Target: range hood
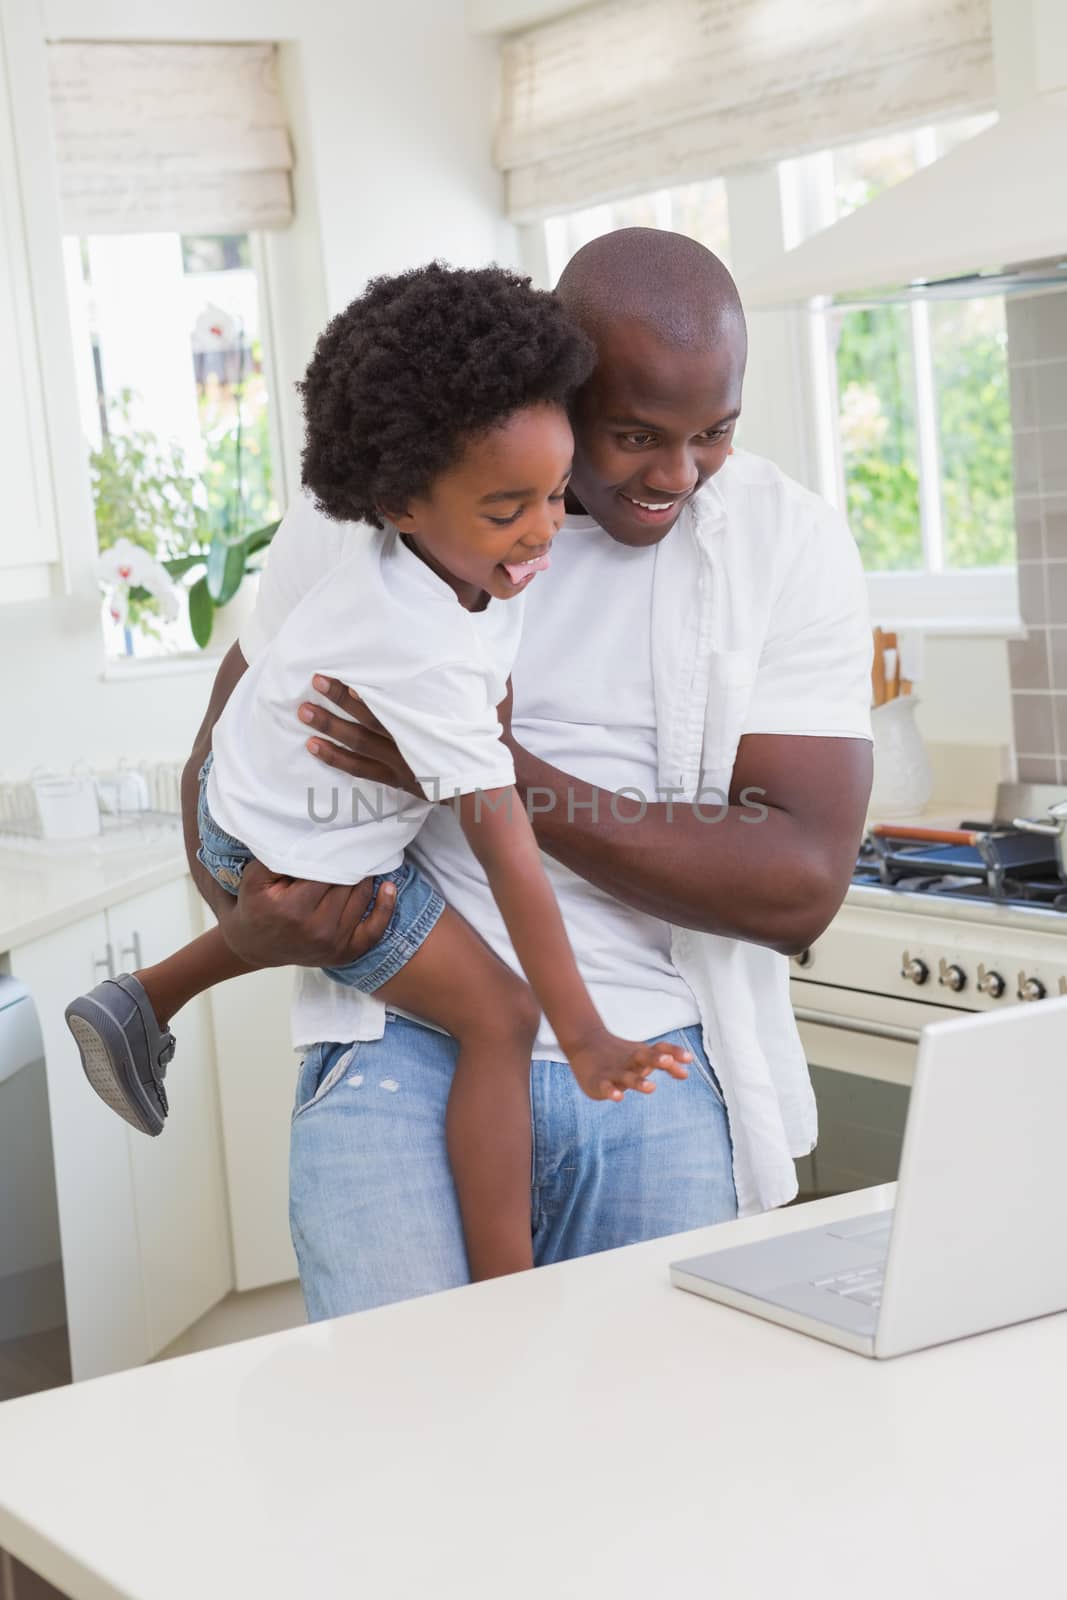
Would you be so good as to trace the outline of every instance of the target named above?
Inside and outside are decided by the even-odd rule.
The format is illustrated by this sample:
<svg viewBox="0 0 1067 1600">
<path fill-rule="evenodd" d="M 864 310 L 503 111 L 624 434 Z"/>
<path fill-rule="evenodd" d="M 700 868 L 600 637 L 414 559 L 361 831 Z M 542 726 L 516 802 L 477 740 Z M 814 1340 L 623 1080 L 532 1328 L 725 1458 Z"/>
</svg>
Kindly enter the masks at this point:
<svg viewBox="0 0 1067 1600">
<path fill-rule="evenodd" d="M 817 233 L 763 271 L 746 275 L 741 286 L 746 307 L 789 306 L 822 296 L 863 301 L 1018 290 L 1067 283 L 1067 89 L 1035 95 L 1029 103 L 1003 114 L 1000 121 L 847 217 Z"/>
</svg>

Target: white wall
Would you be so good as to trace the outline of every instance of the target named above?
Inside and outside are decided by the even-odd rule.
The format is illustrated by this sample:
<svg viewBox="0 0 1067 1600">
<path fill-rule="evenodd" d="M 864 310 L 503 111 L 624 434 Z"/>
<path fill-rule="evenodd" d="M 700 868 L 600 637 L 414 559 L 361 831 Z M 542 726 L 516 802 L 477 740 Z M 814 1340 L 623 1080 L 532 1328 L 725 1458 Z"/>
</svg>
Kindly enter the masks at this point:
<svg viewBox="0 0 1067 1600">
<path fill-rule="evenodd" d="M 305 258 L 290 268 L 287 281 L 309 284 L 303 298 L 331 312 L 342 307 L 374 273 L 398 270 L 438 255 L 457 264 L 515 260 L 515 239 L 500 210 L 501 185 L 490 160 L 496 101 L 496 43 L 468 34 L 462 0 L 185 0 L 180 8 L 166 0 L 47 0 L 35 7 L 45 37 L 203 39 L 275 38 L 287 42 L 285 75 L 296 77 L 303 92 L 294 117 L 298 201 L 318 220 L 321 243 L 318 286 Z M 211 676 L 198 672 L 105 683 L 95 587 L 84 566 L 73 574 L 73 595 L 48 602 L 0 607 L 0 775 L 22 775 L 38 763 L 181 755 L 187 750 L 207 699 Z M 320 318 L 280 305 L 287 387 L 299 372 Z M 85 484 L 83 442 L 68 428 L 56 449 L 58 476 Z M 75 520 L 90 516 L 87 490 L 67 497 Z M 45 310 L 65 325 L 66 309 L 59 303 Z M 85 549 L 85 526 L 74 533 Z"/>
</svg>

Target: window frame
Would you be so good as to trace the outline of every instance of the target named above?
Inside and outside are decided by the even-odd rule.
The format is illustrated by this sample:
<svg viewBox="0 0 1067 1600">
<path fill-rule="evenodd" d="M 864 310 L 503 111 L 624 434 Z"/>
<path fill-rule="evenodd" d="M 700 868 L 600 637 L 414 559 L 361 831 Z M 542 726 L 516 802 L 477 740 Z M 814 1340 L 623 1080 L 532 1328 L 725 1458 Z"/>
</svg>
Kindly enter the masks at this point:
<svg viewBox="0 0 1067 1600">
<path fill-rule="evenodd" d="M 242 230 L 249 243 L 249 265 L 255 276 L 259 311 L 259 333 L 268 398 L 267 412 L 274 500 L 283 516 L 290 502 L 288 492 L 289 469 L 281 414 L 282 379 L 280 370 L 271 255 L 271 236 L 267 231 Z M 101 626 L 102 676 L 103 681 L 126 681 L 137 675 L 159 676 L 196 670 L 202 664 L 214 667 L 230 642 L 226 628 L 220 630 L 218 643 L 213 639 L 205 649 L 185 648 L 167 650 L 159 654 L 119 654 L 111 651 L 103 621 Z M 89 496 L 92 515 L 93 566 L 95 586 L 99 592 L 99 580 L 95 580 L 95 564 L 98 554 L 95 504 L 90 486 Z M 90 445 L 79 427 L 87 477 Z M 69 237 L 82 237 L 60 235 L 61 244 Z"/>
<path fill-rule="evenodd" d="M 944 566 L 944 532 L 936 403 L 927 301 L 915 300 L 908 305 L 914 375 L 923 569 L 903 572 L 865 570 L 870 608 L 886 627 L 921 627 L 927 632 L 985 634 L 1006 637 L 1025 637 L 1019 610 L 1017 563 L 995 568 L 952 569 Z M 845 513 L 847 498 L 840 428 L 840 412 L 834 320 L 845 310 L 862 309 L 862 300 L 843 306 L 825 298 L 810 301 L 797 313 L 809 322 L 808 392 L 813 405 L 815 487 L 833 506 Z M 831 151 L 822 151 L 779 165 L 783 221 L 789 245 L 838 219 Z M 937 127 L 916 130 L 918 165 L 926 165 L 941 153 Z"/>
</svg>

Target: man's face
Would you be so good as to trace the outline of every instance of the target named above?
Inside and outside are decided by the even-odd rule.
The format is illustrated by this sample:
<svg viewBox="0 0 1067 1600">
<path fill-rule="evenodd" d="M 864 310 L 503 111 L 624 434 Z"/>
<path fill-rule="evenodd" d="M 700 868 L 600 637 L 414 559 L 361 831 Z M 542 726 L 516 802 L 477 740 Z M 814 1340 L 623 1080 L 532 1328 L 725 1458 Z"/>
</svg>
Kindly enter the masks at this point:
<svg viewBox="0 0 1067 1600">
<path fill-rule="evenodd" d="M 598 365 L 574 404 L 575 456 L 570 492 L 615 540 L 631 547 L 657 544 L 675 523 L 685 502 L 726 462 L 740 409 L 744 362 L 743 339 L 729 340 L 711 352 L 685 352 L 667 343 L 641 324 L 627 320 L 612 325 L 597 338 Z"/>
</svg>

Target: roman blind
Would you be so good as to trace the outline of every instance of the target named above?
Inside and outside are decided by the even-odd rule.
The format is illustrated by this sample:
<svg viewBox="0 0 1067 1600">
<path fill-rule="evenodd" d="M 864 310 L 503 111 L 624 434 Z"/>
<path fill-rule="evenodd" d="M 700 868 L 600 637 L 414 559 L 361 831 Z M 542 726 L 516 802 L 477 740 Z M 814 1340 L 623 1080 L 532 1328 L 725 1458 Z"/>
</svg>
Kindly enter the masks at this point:
<svg viewBox="0 0 1067 1600">
<path fill-rule="evenodd" d="M 278 84 L 274 44 L 186 44 L 61 42 L 49 45 L 50 96 L 56 144 L 64 232 L 79 234 L 166 231 L 193 233 L 233 233 L 286 226 L 292 220 L 291 151 Z"/>
<path fill-rule="evenodd" d="M 886 131 L 991 108 L 994 102 L 990 0 L 605 0 L 514 35 L 502 44 L 502 97 L 495 157 L 507 176 L 509 214 L 519 222 L 648 190 L 727 173 Z"/>
</svg>

